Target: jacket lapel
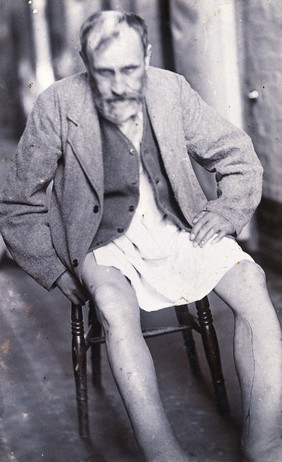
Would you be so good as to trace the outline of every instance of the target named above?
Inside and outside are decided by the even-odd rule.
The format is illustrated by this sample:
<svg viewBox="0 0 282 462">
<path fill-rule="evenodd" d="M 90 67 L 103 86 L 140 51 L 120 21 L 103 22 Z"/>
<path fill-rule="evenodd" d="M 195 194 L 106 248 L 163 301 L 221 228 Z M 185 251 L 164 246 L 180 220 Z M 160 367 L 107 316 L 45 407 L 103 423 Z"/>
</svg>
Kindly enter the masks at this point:
<svg viewBox="0 0 282 462">
<path fill-rule="evenodd" d="M 178 167 L 179 157 L 187 157 L 183 127 L 181 110 L 175 105 L 176 95 L 172 95 L 170 91 L 166 91 L 166 81 L 161 82 L 159 76 L 155 79 L 154 70 L 148 73 L 147 89 L 146 92 L 146 103 L 151 122 L 158 142 L 167 172 L 174 170 Z"/>
<path fill-rule="evenodd" d="M 77 90 L 79 94 L 75 95 L 74 104 L 71 108 L 68 114 L 69 125 L 68 142 L 72 147 L 74 153 L 78 159 L 82 168 L 96 192 L 101 197 L 103 190 L 103 163 L 102 148 L 98 116 L 96 111 L 90 86 L 87 80 L 86 84 Z"/>
<path fill-rule="evenodd" d="M 158 142 L 163 162 L 176 198 L 187 220 L 191 223 L 196 212 L 198 203 L 194 196 L 199 187 L 187 150 L 182 115 L 179 98 L 179 88 L 176 81 L 167 83 L 166 75 L 163 80 L 162 74 L 153 68 L 149 68 L 146 93 L 146 104 L 155 135 Z"/>
</svg>

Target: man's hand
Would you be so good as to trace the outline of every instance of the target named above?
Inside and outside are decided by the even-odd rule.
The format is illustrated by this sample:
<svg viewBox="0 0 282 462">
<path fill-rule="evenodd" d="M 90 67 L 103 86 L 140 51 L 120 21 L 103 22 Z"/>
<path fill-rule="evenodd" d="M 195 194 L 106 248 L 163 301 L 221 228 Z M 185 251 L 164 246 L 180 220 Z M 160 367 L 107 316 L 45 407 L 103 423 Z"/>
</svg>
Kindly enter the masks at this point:
<svg viewBox="0 0 282 462">
<path fill-rule="evenodd" d="M 190 236 L 190 240 L 193 241 L 193 246 L 196 247 L 198 246 L 203 247 L 208 241 L 212 240 L 212 244 L 219 242 L 222 238 L 235 232 L 235 228 L 228 220 L 221 216 L 213 212 L 205 211 L 201 211 L 193 220 L 193 224 Z"/>
<path fill-rule="evenodd" d="M 79 305 L 84 305 L 86 301 L 87 301 L 89 297 L 85 289 L 70 271 L 67 270 L 57 279 L 55 283 L 69 300 L 74 304 Z"/>
</svg>

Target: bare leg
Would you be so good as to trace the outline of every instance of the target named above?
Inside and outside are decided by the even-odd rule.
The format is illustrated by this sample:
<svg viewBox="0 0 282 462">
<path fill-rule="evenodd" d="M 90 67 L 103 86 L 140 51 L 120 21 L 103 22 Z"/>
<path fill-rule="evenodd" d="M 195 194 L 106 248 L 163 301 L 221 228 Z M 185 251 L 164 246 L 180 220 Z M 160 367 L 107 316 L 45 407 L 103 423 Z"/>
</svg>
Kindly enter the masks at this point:
<svg viewBox="0 0 282 462">
<path fill-rule="evenodd" d="M 155 371 L 152 359 L 141 332 L 139 308 L 135 294 L 126 278 L 117 269 L 97 265 L 92 254 L 88 254 L 85 260 L 82 277 L 83 281 L 98 309 L 98 316 L 104 328 L 107 352 L 111 369 L 130 419 L 138 443 L 144 454 L 145 458 L 148 462 L 185 462 L 189 460 L 179 445 L 174 435 L 163 408 L 159 393 Z"/>
<path fill-rule="evenodd" d="M 243 411 L 243 424 L 242 447 L 247 460 L 251 462 L 275 462 L 282 461 L 281 414 L 282 361 L 281 346 L 281 333 L 278 320 L 267 291 L 264 274 L 261 268 L 257 264 L 247 261 L 242 261 L 229 271 L 215 288 L 215 292 L 233 309 L 235 320 L 234 355 L 241 388 Z"/>
</svg>

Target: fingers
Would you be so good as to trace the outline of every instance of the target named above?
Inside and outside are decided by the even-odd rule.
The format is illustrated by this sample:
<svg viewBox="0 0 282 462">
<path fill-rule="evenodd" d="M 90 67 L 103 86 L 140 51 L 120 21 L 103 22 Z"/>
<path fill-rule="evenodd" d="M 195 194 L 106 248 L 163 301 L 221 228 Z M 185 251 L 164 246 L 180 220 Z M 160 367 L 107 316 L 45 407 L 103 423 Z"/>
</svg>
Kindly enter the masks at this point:
<svg viewBox="0 0 282 462">
<path fill-rule="evenodd" d="M 73 294 L 65 294 L 66 296 L 71 302 L 72 303 L 76 305 L 84 305 L 87 300 L 85 300 L 75 294 L 71 293 Z"/>
<path fill-rule="evenodd" d="M 69 293 L 64 293 L 65 296 L 69 299 L 72 304 L 77 305 L 84 305 L 85 303 L 86 302 L 82 302 L 75 294 Z"/>
<path fill-rule="evenodd" d="M 60 287 L 61 290 L 64 294 L 71 302 L 72 303 L 76 305 L 84 305 L 88 299 L 88 296 L 78 288 L 62 287 Z"/>
<path fill-rule="evenodd" d="M 223 231 L 221 231 L 215 235 L 212 241 L 212 244 L 215 244 L 221 241 L 223 238 L 224 237 L 228 234 Z"/>
<path fill-rule="evenodd" d="M 85 304 L 89 298 L 89 297 L 84 288 L 80 287 L 76 287 L 76 288 L 72 294 L 74 298 L 78 300 L 80 302 L 77 304 Z"/>
<path fill-rule="evenodd" d="M 201 212 L 194 217 L 193 221 L 193 225 L 197 223 L 199 220 L 205 216 L 207 212 L 205 211 L 203 211 Z"/>
<path fill-rule="evenodd" d="M 217 230 L 213 228 L 212 219 L 207 212 L 202 212 L 197 215 L 193 221 L 193 226 L 191 231 L 190 238 L 193 243 L 194 247 L 199 246 L 203 247 L 209 239 L 213 237 Z"/>
<path fill-rule="evenodd" d="M 190 240 L 193 241 L 193 246 L 196 247 L 198 246 L 203 247 L 208 241 L 212 240 L 213 245 L 219 241 L 228 234 L 232 234 L 235 230 L 232 224 L 227 220 L 223 217 L 213 212 L 204 211 L 198 214 L 193 221 L 193 225 L 190 236 Z"/>
<path fill-rule="evenodd" d="M 69 271 L 66 271 L 57 279 L 56 284 L 67 298 L 74 304 L 80 305 L 84 305 L 89 298 L 87 293 L 83 286 L 80 283 Z"/>
</svg>

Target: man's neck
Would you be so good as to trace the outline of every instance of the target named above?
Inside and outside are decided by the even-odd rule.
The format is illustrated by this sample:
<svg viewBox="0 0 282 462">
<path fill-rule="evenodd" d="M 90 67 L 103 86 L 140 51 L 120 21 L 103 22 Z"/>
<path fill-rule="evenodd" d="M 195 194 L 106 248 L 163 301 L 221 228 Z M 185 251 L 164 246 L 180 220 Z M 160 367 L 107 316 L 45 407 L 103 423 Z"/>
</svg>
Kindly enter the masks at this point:
<svg viewBox="0 0 282 462">
<path fill-rule="evenodd" d="M 143 131 L 143 111 L 141 107 L 138 113 L 131 117 L 121 124 L 117 125 L 120 130 L 131 142 L 139 153 L 140 149 L 140 144 L 142 139 Z"/>
</svg>

